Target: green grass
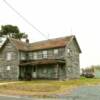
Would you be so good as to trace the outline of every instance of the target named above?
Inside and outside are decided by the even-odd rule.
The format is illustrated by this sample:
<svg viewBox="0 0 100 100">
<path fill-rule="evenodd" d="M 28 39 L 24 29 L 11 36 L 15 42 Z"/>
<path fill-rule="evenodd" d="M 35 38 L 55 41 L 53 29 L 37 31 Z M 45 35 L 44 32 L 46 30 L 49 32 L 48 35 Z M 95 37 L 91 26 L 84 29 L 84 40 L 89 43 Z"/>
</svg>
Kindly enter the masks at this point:
<svg viewBox="0 0 100 100">
<path fill-rule="evenodd" d="M 81 77 L 80 79 L 74 80 L 59 81 L 51 80 L 38 80 L 28 81 L 24 81 L 17 83 L 16 83 L 5 85 L 0 86 L 0 93 L 4 94 L 17 95 L 24 95 L 39 96 L 47 96 L 60 94 L 69 93 L 69 91 L 73 89 L 74 88 L 78 88 L 76 87 L 87 85 L 91 86 L 96 85 L 100 85 L 100 79 L 91 78 L 87 78 Z"/>
</svg>

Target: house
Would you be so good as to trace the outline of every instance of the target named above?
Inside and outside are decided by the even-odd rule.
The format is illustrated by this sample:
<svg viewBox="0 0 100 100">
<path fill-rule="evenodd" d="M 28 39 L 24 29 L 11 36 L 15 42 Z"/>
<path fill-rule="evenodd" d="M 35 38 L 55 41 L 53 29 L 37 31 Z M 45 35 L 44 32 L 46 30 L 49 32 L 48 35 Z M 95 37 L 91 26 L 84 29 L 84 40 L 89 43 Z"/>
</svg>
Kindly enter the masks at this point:
<svg viewBox="0 0 100 100">
<path fill-rule="evenodd" d="M 29 41 L 23 42 L 19 40 L 11 38 L 7 38 L 0 50 L 0 79 L 3 80 L 10 80 L 29 79 L 38 79 L 36 78 L 43 79 L 57 79 L 62 80 L 78 78 L 80 77 L 80 72 L 79 55 L 81 52 L 81 50 L 75 36 L 71 35 L 73 36 L 70 36 L 58 38 L 46 40 L 32 43 L 29 43 Z"/>
</svg>

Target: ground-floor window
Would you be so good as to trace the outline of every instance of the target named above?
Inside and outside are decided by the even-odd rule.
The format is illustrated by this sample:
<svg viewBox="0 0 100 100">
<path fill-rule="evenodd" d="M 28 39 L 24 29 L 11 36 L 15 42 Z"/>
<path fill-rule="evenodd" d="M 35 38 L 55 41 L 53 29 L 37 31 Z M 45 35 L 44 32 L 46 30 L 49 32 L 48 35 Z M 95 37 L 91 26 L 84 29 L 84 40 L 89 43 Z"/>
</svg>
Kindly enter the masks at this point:
<svg viewBox="0 0 100 100">
<path fill-rule="evenodd" d="M 7 69 L 8 71 L 11 70 L 11 66 L 7 66 Z"/>
</svg>

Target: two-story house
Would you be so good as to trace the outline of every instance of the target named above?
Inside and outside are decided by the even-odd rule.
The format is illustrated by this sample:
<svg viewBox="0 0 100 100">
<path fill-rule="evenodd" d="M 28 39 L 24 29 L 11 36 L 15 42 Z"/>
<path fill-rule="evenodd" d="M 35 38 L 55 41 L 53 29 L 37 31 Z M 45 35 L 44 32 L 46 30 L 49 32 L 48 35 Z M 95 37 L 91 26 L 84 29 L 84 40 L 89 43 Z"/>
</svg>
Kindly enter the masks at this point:
<svg viewBox="0 0 100 100">
<path fill-rule="evenodd" d="M 12 80 L 27 79 L 27 78 L 34 79 L 38 79 L 36 78 L 43 79 L 59 79 L 63 80 L 70 79 L 79 78 L 80 74 L 79 53 L 80 55 L 81 51 L 75 36 L 66 36 L 68 37 L 64 37 L 52 39 L 42 41 L 31 43 L 27 40 L 27 42 L 23 42 L 19 40 L 11 38 L 7 38 L 0 50 L 0 79 L 3 80 Z"/>
</svg>

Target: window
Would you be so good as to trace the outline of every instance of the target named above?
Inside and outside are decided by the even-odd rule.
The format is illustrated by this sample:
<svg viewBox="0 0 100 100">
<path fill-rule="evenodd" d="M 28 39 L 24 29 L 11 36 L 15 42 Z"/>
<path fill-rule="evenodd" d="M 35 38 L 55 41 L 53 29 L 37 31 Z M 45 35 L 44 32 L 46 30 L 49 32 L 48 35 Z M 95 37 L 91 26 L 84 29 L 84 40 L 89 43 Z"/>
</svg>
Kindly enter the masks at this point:
<svg viewBox="0 0 100 100">
<path fill-rule="evenodd" d="M 7 67 L 8 72 L 11 68 L 11 66 L 7 66 Z"/>
<path fill-rule="evenodd" d="M 67 52 L 70 53 L 70 49 L 67 49 Z"/>
<path fill-rule="evenodd" d="M 12 60 L 12 52 L 7 52 L 6 57 L 7 62 L 8 61 Z"/>
<path fill-rule="evenodd" d="M 58 54 L 58 49 L 54 49 L 54 54 Z"/>
<path fill-rule="evenodd" d="M 53 57 L 54 53 L 53 54 L 53 49 L 49 49 L 51 50 L 48 50 L 48 58 L 51 59 Z"/>
<path fill-rule="evenodd" d="M 44 74 L 47 73 L 47 69 L 44 68 L 43 71 Z"/>
<path fill-rule="evenodd" d="M 33 53 L 33 58 L 36 59 L 37 59 L 37 53 L 35 53 L 37 52 Z"/>
<path fill-rule="evenodd" d="M 29 55 L 29 60 L 32 60 L 33 58 L 33 53 L 31 52 L 29 52 L 28 57 Z"/>
<path fill-rule="evenodd" d="M 42 59 L 42 51 L 38 51 L 37 53 L 37 57 L 38 59 Z"/>
<path fill-rule="evenodd" d="M 26 53 L 25 52 L 21 52 L 20 57 L 21 55 L 20 59 L 22 60 L 26 60 Z"/>
<path fill-rule="evenodd" d="M 45 51 L 47 50 L 43 51 L 43 58 L 47 58 L 47 51 Z"/>
<path fill-rule="evenodd" d="M 59 48 L 59 57 L 64 57 L 65 51 L 65 49 L 63 48 Z"/>
</svg>

